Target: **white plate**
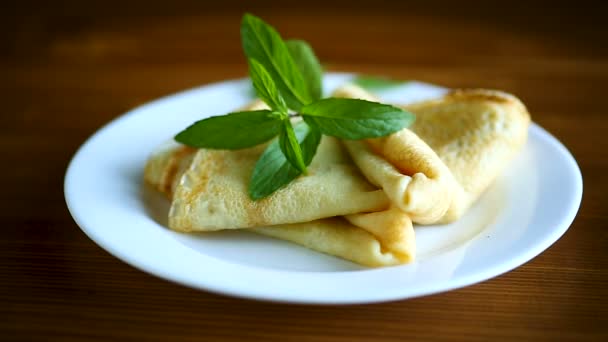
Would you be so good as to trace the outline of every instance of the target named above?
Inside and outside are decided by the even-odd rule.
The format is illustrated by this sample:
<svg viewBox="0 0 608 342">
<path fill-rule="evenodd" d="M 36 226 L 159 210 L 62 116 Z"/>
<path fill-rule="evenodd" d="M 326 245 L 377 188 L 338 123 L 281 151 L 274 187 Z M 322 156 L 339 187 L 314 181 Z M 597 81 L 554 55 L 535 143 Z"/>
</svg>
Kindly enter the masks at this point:
<svg viewBox="0 0 608 342">
<path fill-rule="evenodd" d="M 165 228 L 168 202 L 142 185 L 143 166 L 152 150 L 194 121 L 210 115 L 226 113 L 248 102 L 250 93 L 247 79 L 209 85 L 160 99 L 135 109 L 108 124 L 91 137 L 73 157 L 65 178 L 65 194 L 67 205 L 76 222 L 91 239 L 116 257 L 141 270 L 184 285 L 228 295 L 275 301 L 306 303 L 365 303 L 409 298 L 458 288 L 491 278 L 523 264 L 550 246 L 565 232 L 575 217 L 582 197 L 582 178 L 576 162 L 566 148 L 535 123 L 530 127 L 529 140 L 523 151 L 504 173 L 461 220 L 451 225 L 416 227 L 418 252 L 417 261 L 410 265 L 373 269 L 368 269 L 282 241 L 243 232 L 222 232 L 203 235 L 178 233 Z M 381 94 L 385 101 L 405 102 L 437 96 L 445 92 L 442 88 L 420 83 L 411 83 Z M 325 85 L 328 92 L 353 77 L 346 74 L 326 75 Z"/>
</svg>

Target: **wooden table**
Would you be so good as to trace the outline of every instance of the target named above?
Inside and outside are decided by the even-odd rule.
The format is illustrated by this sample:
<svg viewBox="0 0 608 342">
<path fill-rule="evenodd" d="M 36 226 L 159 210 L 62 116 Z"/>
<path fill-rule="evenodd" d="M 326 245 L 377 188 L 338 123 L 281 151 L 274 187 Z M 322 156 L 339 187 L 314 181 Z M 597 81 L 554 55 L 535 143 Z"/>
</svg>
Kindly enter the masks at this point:
<svg viewBox="0 0 608 342">
<path fill-rule="evenodd" d="M 603 10 L 578 2 L 576 8 L 561 8 L 554 4 L 534 7 L 526 3 L 457 3 L 433 1 L 427 5 L 373 1 L 373 7 L 348 3 L 287 6 L 276 3 L 240 6 L 227 1 L 212 5 L 194 1 L 176 5 L 169 1 L 123 2 L 94 1 L 90 2 L 60 1 L 6 6 L 0 15 L 0 73 L 2 92 L 0 155 L 5 166 L 0 169 L 0 178 L 4 183 L 1 199 L 2 233 L 0 237 L 0 340 L 182 340 L 323 340 L 327 341 L 440 339 L 474 341 L 513 340 L 599 340 L 608 338 L 608 216 L 606 212 L 608 160 L 606 100 L 608 96 L 608 28 Z M 62 183 L 67 164 L 79 145 L 99 127 L 133 107 L 163 95 L 218 80 L 245 76 L 246 66 L 240 48 L 238 25 L 244 8 L 276 25 L 285 36 L 308 39 L 329 70 L 350 71 L 421 80 L 451 87 L 475 87 L 498 88 L 517 94 L 528 105 L 534 120 L 561 140 L 572 151 L 582 170 L 585 185 L 583 202 L 577 217 L 567 233 L 546 252 L 514 271 L 474 286 L 417 299 L 372 305 L 342 306 L 305 306 L 276 304 L 229 298 L 186 288 L 141 272 L 114 258 L 87 238 L 72 220 L 63 200 Z"/>
</svg>

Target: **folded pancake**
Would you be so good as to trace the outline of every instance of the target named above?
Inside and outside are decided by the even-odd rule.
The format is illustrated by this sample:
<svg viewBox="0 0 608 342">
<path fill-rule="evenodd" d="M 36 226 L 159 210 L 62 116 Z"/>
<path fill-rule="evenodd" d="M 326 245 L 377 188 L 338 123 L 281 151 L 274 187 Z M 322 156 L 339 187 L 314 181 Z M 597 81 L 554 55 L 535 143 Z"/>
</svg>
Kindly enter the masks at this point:
<svg viewBox="0 0 608 342">
<path fill-rule="evenodd" d="M 530 117 L 524 105 L 512 95 L 497 91 L 477 89 L 453 91 L 438 99 L 408 105 L 403 107 L 416 115 L 416 120 L 412 126 L 386 137 L 361 141 L 350 141 L 344 142 L 354 161 L 373 184 L 382 187 L 394 204 L 409 214 L 414 222 L 423 224 L 452 222 L 460 217 L 489 185 L 523 146 L 526 140 Z M 376 100 L 374 96 L 355 86 L 349 85 L 336 90 L 335 96 Z"/>
<path fill-rule="evenodd" d="M 292 242 L 316 251 L 346 259 L 369 267 L 387 266 L 408 263 L 414 260 L 415 252 L 415 239 L 411 220 L 401 212 L 397 213 L 388 210 L 383 212 L 364 214 L 350 215 L 346 217 L 336 217 L 295 224 L 252 228 L 251 231 L 268 236 Z M 356 220 L 376 229 L 378 236 L 359 226 L 352 224 Z M 394 214 L 398 214 L 398 220 Z M 382 227 L 381 224 L 389 224 Z M 396 220 L 391 222 L 391 218 Z"/>
<path fill-rule="evenodd" d="M 148 160 L 145 167 L 144 174 L 144 180 L 158 191 L 170 198 L 172 198 L 178 182 L 181 176 L 190 165 L 196 149 L 183 145 L 173 141 L 168 141 L 156 149 Z"/>
<path fill-rule="evenodd" d="M 408 263 L 415 259 L 415 234 L 411 219 L 402 211 L 397 208 L 392 207 L 384 211 L 349 215 L 342 217 L 334 217 L 296 224 L 252 228 L 254 232 L 292 242 L 320 252 L 341 257 L 368 266 L 384 266 Z"/>
<path fill-rule="evenodd" d="M 317 251 L 343 258 L 367 266 L 386 266 L 411 262 L 415 255 L 415 241 L 414 232 L 411 221 L 403 212 L 394 208 L 389 208 L 382 211 L 349 215 L 345 217 L 333 217 L 292 224 L 283 224 L 264 227 L 253 227 L 248 230 L 261 234 L 289 241 Z M 184 167 L 184 165 L 193 163 L 196 150 L 174 143 L 169 143 L 164 145 L 152 154 L 147 163 L 144 176 L 145 181 L 170 199 L 176 194 L 179 184 L 178 179 L 182 178 L 190 165 Z"/>
<path fill-rule="evenodd" d="M 527 139 L 528 128 L 531 120 L 528 111 L 522 102 L 513 95 L 499 91 L 480 89 L 454 90 L 442 98 L 410 105 L 405 107 L 416 114 L 417 119 L 411 129 L 433 149 L 450 170 L 459 186 L 451 205 L 441 222 L 450 222 L 458 219 L 508 165 L 508 164 L 523 147 Z"/>
<path fill-rule="evenodd" d="M 196 151 L 192 161 L 179 180 L 176 187 L 169 215 L 169 224 L 172 229 L 182 231 L 205 231 L 246 228 L 261 226 L 306 222 L 322 218 L 360 213 L 381 211 L 389 208 L 390 202 L 382 190 L 370 184 L 353 163 L 341 144 L 335 137 L 323 137 L 312 162 L 308 168 L 308 175 L 300 176 L 283 188 L 263 199 L 256 201 L 250 199 L 247 191 L 253 169 L 266 145 L 233 151 L 204 149 Z"/>
<path fill-rule="evenodd" d="M 410 130 L 404 129 L 386 137 L 374 139 L 343 141 L 354 161 L 371 183 L 382 188 L 395 206 L 408 214 L 414 222 L 425 224 L 436 222 L 442 218 L 449 208 L 457 185 L 450 171 L 431 147 Z M 378 102 L 377 98 L 359 87 L 350 84 L 339 88 L 332 95 L 336 97 L 355 98 Z"/>
</svg>

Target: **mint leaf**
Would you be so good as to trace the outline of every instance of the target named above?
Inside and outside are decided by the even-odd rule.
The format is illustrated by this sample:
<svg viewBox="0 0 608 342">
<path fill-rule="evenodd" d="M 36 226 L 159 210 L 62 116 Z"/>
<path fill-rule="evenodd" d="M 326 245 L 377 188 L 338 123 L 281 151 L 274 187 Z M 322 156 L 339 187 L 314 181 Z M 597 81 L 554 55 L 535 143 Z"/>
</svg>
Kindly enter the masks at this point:
<svg viewBox="0 0 608 342">
<path fill-rule="evenodd" d="M 322 95 L 322 68 L 312 48 L 307 42 L 300 40 L 288 40 L 285 42 L 287 47 L 297 66 L 302 74 L 308 87 L 308 91 L 311 96 L 312 100 L 319 100 Z"/>
<path fill-rule="evenodd" d="M 255 201 L 266 197 L 288 184 L 302 173 L 290 164 L 282 152 L 277 138 L 270 143 L 257 162 L 254 168 L 249 185 L 248 192 L 251 199 Z M 305 165 L 309 165 L 313 158 L 321 139 L 321 135 L 318 130 L 310 127 L 305 123 L 301 122 L 294 127 L 295 136 L 300 144 L 302 151 Z"/>
<path fill-rule="evenodd" d="M 291 164 L 294 167 L 303 173 L 306 173 L 306 166 L 303 157 L 301 148 L 297 139 L 293 128 L 289 119 L 283 120 L 283 126 L 279 134 L 279 145 L 281 150 L 286 158 Z"/>
<path fill-rule="evenodd" d="M 241 26 L 241 37 L 243 49 L 247 57 L 256 60 L 264 66 L 275 82 L 279 91 L 284 98 L 288 106 L 295 110 L 299 110 L 302 106 L 311 102 L 311 98 L 304 78 L 295 63 L 286 46 L 278 32 L 272 27 L 259 18 L 249 14 L 244 14 Z"/>
<path fill-rule="evenodd" d="M 295 126 L 296 136 L 300 142 L 300 146 L 302 151 L 304 162 L 306 166 L 310 165 L 316 152 L 322 136 L 321 132 L 317 128 L 310 126 L 303 122 Z"/>
<path fill-rule="evenodd" d="M 280 114 L 267 110 L 236 112 L 225 115 L 211 117 L 196 122 L 175 136 L 176 141 L 189 146 L 199 148 L 224 149 L 240 149 L 254 146 L 269 140 L 278 134 L 282 126 L 282 118 Z"/>
<path fill-rule="evenodd" d="M 318 101 L 305 106 L 301 109 L 301 113 L 305 121 L 311 125 L 317 127 L 324 134 L 344 139 L 353 139 L 351 140 L 380 137 L 388 135 L 410 125 L 414 120 L 414 115 L 396 107 L 389 105 L 357 99 L 327 98 Z"/>
<path fill-rule="evenodd" d="M 404 85 L 410 81 L 395 80 L 383 77 L 358 75 L 350 82 L 356 85 L 367 90 L 382 90 L 399 86 Z"/>
<path fill-rule="evenodd" d="M 294 168 L 285 158 L 280 149 L 277 140 L 269 145 L 255 165 L 249 185 L 248 193 L 250 198 L 255 201 L 266 197 L 288 184 L 299 176 L 301 172 Z"/>
<path fill-rule="evenodd" d="M 283 98 L 276 88 L 276 85 L 267 71 L 256 59 L 249 59 L 250 77 L 257 94 L 269 107 L 281 113 L 287 113 L 287 107 Z"/>
</svg>

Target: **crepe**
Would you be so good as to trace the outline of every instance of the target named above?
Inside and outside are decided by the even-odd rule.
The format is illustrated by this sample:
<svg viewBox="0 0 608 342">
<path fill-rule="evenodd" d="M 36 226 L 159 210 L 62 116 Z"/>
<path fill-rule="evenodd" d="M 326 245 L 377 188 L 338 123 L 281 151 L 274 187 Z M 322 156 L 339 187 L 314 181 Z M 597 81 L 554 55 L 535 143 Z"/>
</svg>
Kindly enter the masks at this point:
<svg viewBox="0 0 608 342">
<path fill-rule="evenodd" d="M 169 198 L 172 198 L 176 187 L 179 180 L 185 171 L 190 165 L 196 149 L 183 145 L 177 143 L 173 141 L 168 141 L 156 149 L 147 161 L 144 172 L 144 178 L 145 182 L 153 186 L 158 191 L 164 194 Z"/>
<path fill-rule="evenodd" d="M 456 189 L 456 183 L 450 171 L 433 149 L 409 129 L 405 129 L 383 138 L 363 140 L 345 140 L 344 143 L 354 161 L 371 183 L 382 188 L 395 206 L 407 213 L 414 222 L 425 224 L 436 222 L 442 218 L 449 208 Z M 354 85 L 347 84 L 334 91 L 333 96 L 347 98 L 357 98 L 377 102 L 377 98 L 361 88 Z"/>
<path fill-rule="evenodd" d="M 321 252 L 348 260 L 367 266 L 386 266 L 411 262 L 415 256 L 415 240 L 413 227 L 410 219 L 406 214 L 399 210 L 390 207 L 378 212 L 354 214 L 343 217 L 333 217 L 292 224 L 284 224 L 262 227 L 252 227 L 247 229 L 253 232 L 293 242 L 299 245 Z M 144 176 L 145 181 L 170 199 L 178 192 L 179 181 L 194 161 L 196 150 L 172 142 L 163 145 L 152 154 L 147 163 Z M 362 176 L 358 175 L 361 181 L 365 182 Z M 323 143 L 327 145 L 333 143 Z"/>
<path fill-rule="evenodd" d="M 178 182 L 169 214 L 169 224 L 172 229 L 182 231 L 208 231 L 305 222 L 323 218 L 360 213 L 381 211 L 390 207 L 390 202 L 384 192 L 371 184 L 361 174 L 337 139 L 332 137 L 323 137 L 313 161 L 308 168 L 308 175 L 299 177 L 283 188 L 263 199 L 256 201 L 250 200 L 247 189 L 254 166 L 264 149 L 265 145 L 235 151 L 202 149 L 196 152 L 191 163 Z"/>
<path fill-rule="evenodd" d="M 344 217 L 329 218 L 296 224 L 252 228 L 251 230 L 257 233 L 293 242 L 297 244 L 323 253 L 336 256 L 367 266 L 377 267 L 409 263 L 415 259 L 415 242 L 414 231 L 411 220 L 399 210 L 390 209 L 381 212 L 351 215 Z"/>
<path fill-rule="evenodd" d="M 523 146 L 526 140 L 530 117 L 524 105 L 514 96 L 503 92 L 480 89 L 454 90 L 438 99 L 408 105 L 403 107 L 416 115 L 416 120 L 412 126 L 386 137 L 361 141 L 346 141 L 345 145 L 356 163 L 371 183 L 383 188 L 393 203 L 410 215 L 414 222 L 423 224 L 451 222 L 459 218 L 491 183 Z M 362 89 L 351 85 L 336 90 L 334 96 L 364 99 L 374 101 L 375 97 Z"/>
</svg>

